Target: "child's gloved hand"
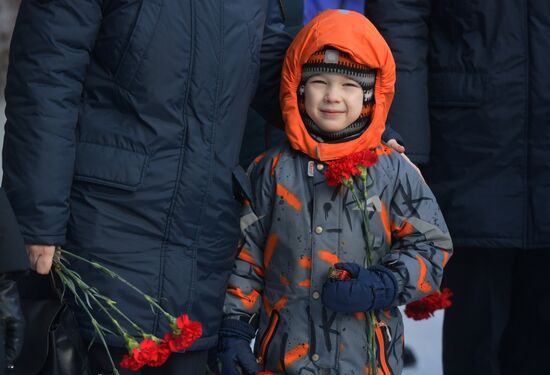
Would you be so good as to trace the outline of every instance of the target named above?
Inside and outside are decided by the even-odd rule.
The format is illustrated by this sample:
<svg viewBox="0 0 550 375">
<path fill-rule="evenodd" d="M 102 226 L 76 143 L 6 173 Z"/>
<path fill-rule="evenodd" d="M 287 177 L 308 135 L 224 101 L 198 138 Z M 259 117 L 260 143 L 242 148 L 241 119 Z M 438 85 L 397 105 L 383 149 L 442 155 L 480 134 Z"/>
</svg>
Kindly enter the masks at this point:
<svg viewBox="0 0 550 375">
<path fill-rule="evenodd" d="M 260 371 L 258 364 L 250 346 L 250 343 L 255 334 L 255 329 L 249 324 L 243 321 L 232 319 L 225 319 L 220 330 L 220 343 L 218 355 L 222 366 L 222 375 L 240 375 L 241 373 L 236 366 L 238 366 L 247 374 L 253 375 Z"/>
<path fill-rule="evenodd" d="M 330 309 L 337 312 L 347 313 L 364 312 L 386 308 L 392 304 L 396 296 L 397 288 L 397 281 L 391 271 L 386 267 L 379 265 L 367 268 L 364 268 L 354 263 L 336 263 L 333 267 L 348 271 L 353 277 L 349 280 L 327 280 L 323 286 L 322 301 L 325 306 Z"/>
</svg>

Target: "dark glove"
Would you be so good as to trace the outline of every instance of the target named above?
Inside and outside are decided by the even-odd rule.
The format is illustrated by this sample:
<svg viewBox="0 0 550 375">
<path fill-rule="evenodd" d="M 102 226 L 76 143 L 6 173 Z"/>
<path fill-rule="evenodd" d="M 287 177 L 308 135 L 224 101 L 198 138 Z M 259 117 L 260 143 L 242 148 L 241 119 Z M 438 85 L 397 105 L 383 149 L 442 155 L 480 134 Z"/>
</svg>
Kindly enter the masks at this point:
<svg viewBox="0 0 550 375">
<path fill-rule="evenodd" d="M 323 304 L 331 310 L 344 313 L 367 312 L 371 310 L 378 310 L 391 306 L 396 296 L 397 288 L 397 281 L 391 271 L 384 266 L 378 265 L 366 269 L 354 263 L 337 263 L 333 267 L 348 271 L 351 275 L 352 279 L 348 280 L 336 280 L 330 279 L 326 281 L 323 287 L 322 300 Z"/>
<path fill-rule="evenodd" d="M 5 359 L 7 365 L 11 365 L 15 361 L 21 350 L 23 342 L 25 324 L 19 300 L 19 296 L 15 281 L 8 279 L 6 274 L 0 274 L 0 318 L 4 323 L 5 331 L 0 333 L 4 335 L 5 346 Z M 2 356 L 4 353 L 0 353 Z"/>
<path fill-rule="evenodd" d="M 255 335 L 255 329 L 249 324 L 243 321 L 235 319 L 225 319 L 220 330 L 220 345 L 218 354 L 222 365 L 222 375 L 241 375 L 236 366 L 240 366 L 244 373 L 253 375 L 260 371 L 258 364 L 250 346 L 250 342 Z"/>
</svg>

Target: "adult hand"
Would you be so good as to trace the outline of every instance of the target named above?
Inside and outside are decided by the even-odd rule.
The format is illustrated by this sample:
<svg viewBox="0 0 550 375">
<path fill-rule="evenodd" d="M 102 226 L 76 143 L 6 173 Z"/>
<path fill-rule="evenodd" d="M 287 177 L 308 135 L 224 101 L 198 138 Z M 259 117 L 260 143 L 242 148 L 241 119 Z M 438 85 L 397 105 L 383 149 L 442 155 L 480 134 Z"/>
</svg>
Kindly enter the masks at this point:
<svg viewBox="0 0 550 375">
<path fill-rule="evenodd" d="M 241 375 L 237 367 L 240 367 L 244 373 L 252 375 L 260 371 L 258 364 L 250 346 L 250 343 L 255 333 L 255 329 L 249 324 L 240 320 L 230 319 L 225 319 L 220 330 L 220 346 L 218 355 L 222 366 L 222 375 Z"/>
<path fill-rule="evenodd" d="M 405 148 L 403 145 L 399 144 L 395 138 L 392 138 L 386 142 L 386 145 L 391 148 L 397 152 L 402 154 L 405 152 Z"/>
<path fill-rule="evenodd" d="M 15 281 L 7 279 L 5 274 L 0 274 L 0 318 L 4 323 L 5 332 L 0 332 L 4 337 L 5 347 L 5 359 L 8 366 L 13 364 L 20 352 L 22 347 L 24 336 L 24 330 L 25 324 L 19 300 L 19 296 Z M 0 373 L 3 373 L 3 369 L 0 369 Z M 4 353 L 0 353 L 1 357 Z"/>
<path fill-rule="evenodd" d="M 345 313 L 366 312 L 386 308 L 392 305 L 396 296 L 397 290 L 397 282 L 392 272 L 387 268 L 379 265 L 367 268 L 364 268 L 354 263 L 336 263 L 333 267 L 348 271 L 352 278 L 348 280 L 338 280 L 330 279 L 326 281 L 323 287 L 322 301 L 325 306 L 333 311 Z"/>
<path fill-rule="evenodd" d="M 44 275 L 49 273 L 52 265 L 53 258 L 55 251 L 55 246 L 51 245 L 40 245 L 37 244 L 33 245 L 26 245 L 26 250 L 31 264 L 31 268 L 40 274 Z"/>
</svg>

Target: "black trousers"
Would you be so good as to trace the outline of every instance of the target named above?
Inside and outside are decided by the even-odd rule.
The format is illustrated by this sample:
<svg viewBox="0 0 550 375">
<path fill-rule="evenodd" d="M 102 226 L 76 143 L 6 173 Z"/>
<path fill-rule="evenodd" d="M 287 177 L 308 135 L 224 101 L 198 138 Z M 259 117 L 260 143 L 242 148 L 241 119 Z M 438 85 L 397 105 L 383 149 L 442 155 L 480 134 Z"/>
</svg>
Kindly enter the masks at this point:
<svg viewBox="0 0 550 375">
<path fill-rule="evenodd" d="M 206 370 L 208 350 L 184 353 L 173 353 L 164 365 L 157 368 L 145 367 L 140 370 L 135 372 L 117 367 L 121 375 L 205 375 Z M 89 354 L 89 366 L 92 375 L 108 375 L 112 374 L 112 366 L 103 346 L 95 343 L 90 349 Z M 125 348 L 111 347 L 110 352 L 116 365 L 118 365 L 123 355 L 128 353 Z"/>
<path fill-rule="evenodd" d="M 454 293 L 452 307 L 445 311 L 443 330 L 443 366 L 445 375 L 541 375 L 550 374 L 548 360 L 550 353 L 550 249 L 532 250 L 457 248 L 445 271 L 443 287 L 449 287 Z"/>
</svg>

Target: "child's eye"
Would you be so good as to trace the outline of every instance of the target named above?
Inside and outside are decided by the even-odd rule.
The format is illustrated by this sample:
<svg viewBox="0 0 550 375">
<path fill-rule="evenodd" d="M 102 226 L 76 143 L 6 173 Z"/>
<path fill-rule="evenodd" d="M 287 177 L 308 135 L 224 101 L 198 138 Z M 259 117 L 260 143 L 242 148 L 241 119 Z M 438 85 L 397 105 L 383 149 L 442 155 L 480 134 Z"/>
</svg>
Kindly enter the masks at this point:
<svg viewBox="0 0 550 375">
<path fill-rule="evenodd" d="M 327 84 L 326 81 L 318 79 L 314 80 L 311 80 L 310 83 L 317 84 Z"/>
<path fill-rule="evenodd" d="M 349 82 L 351 83 L 345 83 L 344 86 L 347 87 L 355 87 L 359 88 L 360 87 L 357 83 L 353 83 Z"/>
</svg>

